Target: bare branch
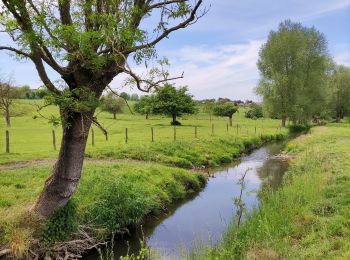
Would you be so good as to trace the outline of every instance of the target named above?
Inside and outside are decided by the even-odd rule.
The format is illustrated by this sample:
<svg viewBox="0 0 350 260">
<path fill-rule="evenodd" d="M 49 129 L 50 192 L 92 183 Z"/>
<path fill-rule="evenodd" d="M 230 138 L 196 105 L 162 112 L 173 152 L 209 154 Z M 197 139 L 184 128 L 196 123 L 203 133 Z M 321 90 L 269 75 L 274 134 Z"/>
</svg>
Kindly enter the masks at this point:
<svg viewBox="0 0 350 260">
<path fill-rule="evenodd" d="M 123 99 L 127 106 L 131 114 L 134 114 L 128 102 L 125 98 L 121 96 L 116 92 L 108 85 L 107 84 L 107 88 L 115 95 L 122 99 Z"/>
<path fill-rule="evenodd" d="M 199 0 L 196 4 L 191 12 L 190 16 L 187 19 L 175 26 L 167 29 L 164 29 L 163 33 L 158 36 L 157 38 L 152 41 L 148 43 L 136 46 L 133 47 L 123 52 L 126 54 L 129 54 L 138 50 L 152 47 L 168 36 L 171 33 L 182 28 L 185 28 L 190 25 L 199 18 L 196 14 L 199 8 L 202 3 L 202 0 Z M 205 14 L 203 14 L 199 17 L 201 17 Z"/>
<path fill-rule="evenodd" d="M 0 50 L 5 50 L 13 52 L 17 54 L 18 55 L 23 56 L 27 58 L 30 58 L 31 60 L 32 57 L 30 53 L 27 53 L 12 47 L 6 46 L 0 46 Z"/>
</svg>

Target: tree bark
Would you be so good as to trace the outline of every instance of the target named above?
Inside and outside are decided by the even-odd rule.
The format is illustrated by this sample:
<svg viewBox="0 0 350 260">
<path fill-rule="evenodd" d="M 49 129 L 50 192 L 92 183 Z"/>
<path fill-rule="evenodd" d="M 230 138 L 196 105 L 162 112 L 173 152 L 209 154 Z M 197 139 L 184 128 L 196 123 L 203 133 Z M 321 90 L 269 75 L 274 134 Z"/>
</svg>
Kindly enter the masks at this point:
<svg viewBox="0 0 350 260">
<path fill-rule="evenodd" d="M 148 120 L 149 116 L 148 112 L 147 114 L 146 112 L 146 120 Z"/>
<path fill-rule="evenodd" d="M 41 217 L 45 219 L 49 217 L 58 209 L 66 205 L 68 201 L 76 189 L 80 179 L 83 164 L 84 156 L 88 134 L 91 126 L 91 120 L 88 119 L 94 115 L 94 110 L 89 112 L 79 113 L 73 113 L 69 118 L 65 118 L 69 127 L 64 127 L 63 130 L 62 141 L 58 159 L 53 169 L 52 175 L 47 180 L 43 190 L 33 210 Z"/>
<path fill-rule="evenodd" d="M 336 117 L 336 123 L 340 123 L 341 119 L 341 115 L 338 113 Z"/>
<path fill-rule="evenodd" d="M 282 123 L 281 124 L 282 128 L 285 128 L 286 126 L 286 116 L 282 116 Z"/>
<path fill-rule="evenodd" d="M 113 117 L 115 121 L 116 119 L 116 113 L 113 113 Z"/>
<path fill-rule="evenodd" d="M 11 127 L 10 113 L 8 109 L 5 110 L 5 115 L 6 123 L 7 127 Z"/>
<path fill-rule="evenodd" d="M 177 118 L 176 114 L 173 114 L 172 117 L 172 122 L 174 126 L 176 124 L 176 120 Z"/>
<path fill-rule="evenodd" d="M 230 116 L 229 119 L 229 124 L 231 128 L 232 126 L 232 116 Z"/>
</svg>

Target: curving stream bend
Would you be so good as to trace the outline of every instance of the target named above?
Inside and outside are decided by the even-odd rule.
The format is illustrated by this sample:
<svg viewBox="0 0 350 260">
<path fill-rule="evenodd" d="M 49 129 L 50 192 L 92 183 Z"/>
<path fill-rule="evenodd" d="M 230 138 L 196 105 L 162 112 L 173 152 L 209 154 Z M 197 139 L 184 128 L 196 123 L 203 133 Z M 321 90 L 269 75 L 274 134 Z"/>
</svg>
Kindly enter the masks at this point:
<svg viewBox="0 0 350 260">
<path fill-rule="evenodd" d="M 283 148 L 283 143 L 275 143 L 255 150 L 247 156 L 243 156 L 239 162 L 218 168 L 215 168 L 210 171 L 211 176 L 206 186 L 201 192 L 182 202 L 172 206 L 167 214 L 160 215 L 147 221 L 140 230 L 133 230 L 130 236 L 126 236 L 115 241 L 114 252 L 115 260 L 128 253 L 137 253 L 140 248 L 140 239 L 144 238 L 148 246 L 156 250 L 162 259 L 182 259 L 186 251 L 190 250 L 199 243 L 206 245 L 211 244 L 215 244 L 219 242 L 228 225 L 236 213 L 236 208 L 234 204 L 234 198 L 239 196 L 241 187 L 237 182 L 244 172 L 248 169 L 250 169 L 245 178 L 245 189 L 242 197 L 248 213 L 259 205 L 259 199 L 257 192 L 264 185 L 268 185 L 275 189 L 282 183 L 283 175 L 288 167 L 288 162 L 272 156 L 279 154 Z M 87 260 L 98 259 L 98 252 L 91 252 L 85 259 Z"/>
</svg>

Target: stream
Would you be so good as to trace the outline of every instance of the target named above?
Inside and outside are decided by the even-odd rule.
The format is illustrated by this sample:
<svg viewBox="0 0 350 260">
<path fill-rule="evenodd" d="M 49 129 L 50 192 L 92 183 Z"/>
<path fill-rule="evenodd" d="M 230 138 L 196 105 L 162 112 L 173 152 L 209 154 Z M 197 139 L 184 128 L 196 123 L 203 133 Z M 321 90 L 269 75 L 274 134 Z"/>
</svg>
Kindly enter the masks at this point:
<svg viewBox="0 0 350 260">
<path fill-rule="evenodd" d="M 236 213 L 236 207 L 233 199 L 239 197 L 241 188 L 238 182 L 246 170 L 249 170 L 245 178 L 245 187 L 242 198 L 248 213 L 253 209 L 259 206 L 259 199 L 257 191 L 266 185 L 275 189 L 282 183 L 283 175 L 288 167 L 288 162 L 273 156 L 279 154 L 283 148 L 284 143 L 275 143 L 255 150 L 248 155 L 242 157 L 241 160 L 231 164 L 210 170 L 210 177 L 204 189 L 186 200 L 171 206 L 168 212 L 156 217 L 148 219 L 142 227 L 131 231 L 131 234 L 115 240 L 114 251 L 114 255 L 115 259 L 119 259 L 119 257 L 124 255 L 138 252 L 140 248 L 140 241 L 143 237 L 148 247 L 155 250 L 160 255 L 162 259 L 182 259 L 185 254 L 197 245 L 214 245 L 219 242 Z M 89 260 L 99 259 L 98 253 L 95 250 L 83 259 Z"/>
</svg>

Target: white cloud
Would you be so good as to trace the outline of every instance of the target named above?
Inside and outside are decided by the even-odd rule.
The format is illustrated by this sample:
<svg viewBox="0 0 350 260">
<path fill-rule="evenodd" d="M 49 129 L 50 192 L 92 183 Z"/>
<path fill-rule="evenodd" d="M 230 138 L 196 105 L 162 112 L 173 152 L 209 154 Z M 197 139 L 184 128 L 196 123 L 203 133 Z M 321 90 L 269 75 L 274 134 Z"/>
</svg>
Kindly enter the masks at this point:
<svg viewBox="0 0 350 260">
<path fill-rule="evenodd" d="M 212 46 L 204 45 L 196 47 L 192 46 L 180 48 L 179 50 L 162 53 L 168 57 L 171 63 L 171 75 L 179 75 L 184 71 L 185 78 L 176 82 L 179 85 L 188 85 L 191 93 L 198 99 L 209 98 L 228 97 L 232 99 L 246 99 L 257 98 L 254 94 L 254 89 L 258 79 L 258 71 L 256 66 L 259 50 L 263 42 L 262 40 L 254 40 L 243 43 L 218 46 Z M 112 87 L 117 88 L 121 83 L 121 78 L 111 83 Z"/>
<path fill-rule="evenodd" d="M 337 53 L 334 57 L 335 62 L 338 64 L 346 65 L 346 66 L 350 67 L 350 52 L 348 51 L 344 51 L 346 52 Z"/>
</svg>

